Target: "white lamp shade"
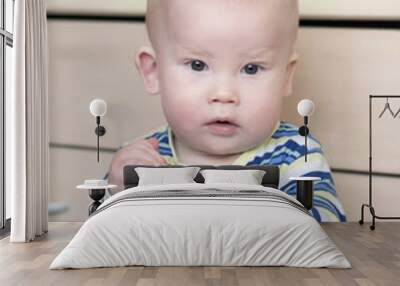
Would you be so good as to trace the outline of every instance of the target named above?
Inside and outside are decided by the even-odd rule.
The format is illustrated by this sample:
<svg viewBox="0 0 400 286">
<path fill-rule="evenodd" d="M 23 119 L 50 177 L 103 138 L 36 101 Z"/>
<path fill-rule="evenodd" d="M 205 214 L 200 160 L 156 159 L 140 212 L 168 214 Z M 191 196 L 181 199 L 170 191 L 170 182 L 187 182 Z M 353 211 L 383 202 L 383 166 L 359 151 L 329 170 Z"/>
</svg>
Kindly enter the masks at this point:
<svg viewBox="0 0 400 286">
<path fill-rule="evenodd" d="M 312 101 L 308 99 L 305 99 L 300 101 L 297 108 L 300 115 L 304 117 L 309 116 L 310 116 L 313 114 L 315 106 L 313 102 L 314 101 Z"/>
<path fill-rule="evenodd" d="M 101 99 L 94 99 L 90 104 L 90 111 L 93 116 L 104 116 L 106 113 L 107 109 L 107 105 L 105 101 Z"/>
</svg>

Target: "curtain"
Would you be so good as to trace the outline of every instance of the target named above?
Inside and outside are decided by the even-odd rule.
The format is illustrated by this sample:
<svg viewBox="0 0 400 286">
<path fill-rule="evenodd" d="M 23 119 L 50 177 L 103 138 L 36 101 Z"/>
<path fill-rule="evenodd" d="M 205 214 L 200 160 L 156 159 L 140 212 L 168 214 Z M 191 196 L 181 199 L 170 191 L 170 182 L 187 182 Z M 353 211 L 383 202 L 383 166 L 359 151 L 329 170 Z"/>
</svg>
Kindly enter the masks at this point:
<svg viewBox="0 0 400 286">
<path fill-rule="evenodd" d="M 15 0 L 14 33 L 14 56 L 13 91 L 10 97 L 5 99 L 8 107 L 6 111 L 6 187 L 10 187 L 11 195 L 11 242 L 28 242 L 48 231 L 48 208 L 49 168 L 49 137 L 48 118 L 47 39 L 46 0 Z"/>
</svg>

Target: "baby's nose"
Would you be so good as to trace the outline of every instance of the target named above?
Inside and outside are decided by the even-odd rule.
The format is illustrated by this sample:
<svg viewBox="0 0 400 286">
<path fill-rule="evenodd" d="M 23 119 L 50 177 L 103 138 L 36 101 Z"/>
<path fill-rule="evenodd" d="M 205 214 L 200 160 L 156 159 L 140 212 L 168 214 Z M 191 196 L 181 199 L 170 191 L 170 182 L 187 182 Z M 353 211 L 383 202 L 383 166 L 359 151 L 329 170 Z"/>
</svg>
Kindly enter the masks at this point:
<svg viewBox="0 0 400 286">
<path fill-rule="evenodd" d="M 224 103 L 238 105 L 240 101 L 238 95 L 234 92 L 219 92 L 211 94 L 208 98 L 208 102 L 209 104 L 216 103 Z"/>
</svg>

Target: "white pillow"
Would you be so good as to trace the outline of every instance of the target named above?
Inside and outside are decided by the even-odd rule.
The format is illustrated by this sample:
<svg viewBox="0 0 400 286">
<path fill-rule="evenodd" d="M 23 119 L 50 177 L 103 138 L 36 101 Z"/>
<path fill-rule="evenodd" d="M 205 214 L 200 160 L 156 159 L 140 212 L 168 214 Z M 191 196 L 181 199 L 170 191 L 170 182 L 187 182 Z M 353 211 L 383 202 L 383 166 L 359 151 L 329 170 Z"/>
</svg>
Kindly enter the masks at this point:
<svg viewBox="0 0 400 286">
<path fill-rule="evenodd" d="M 258 170 L 254 169 L 248 170 L 230 170 L 210 169 L 200 170 L 200 172 L 204 178 L 205 183 L 225 183 L 244 184 L 257 185 L 261 185 L 264 176 L 266 172 L 263 170 Z"/>
<path fill-rule="evenodd" d="M 200 169 L 199 167 L 188 167 L 166 168 L 137 167 L 135 170 L 137 172 L 139 179 L 138 186 L 152 185 L 175 184 L 191 183 L 195 183 L 194 179 Z"/>
</svg>

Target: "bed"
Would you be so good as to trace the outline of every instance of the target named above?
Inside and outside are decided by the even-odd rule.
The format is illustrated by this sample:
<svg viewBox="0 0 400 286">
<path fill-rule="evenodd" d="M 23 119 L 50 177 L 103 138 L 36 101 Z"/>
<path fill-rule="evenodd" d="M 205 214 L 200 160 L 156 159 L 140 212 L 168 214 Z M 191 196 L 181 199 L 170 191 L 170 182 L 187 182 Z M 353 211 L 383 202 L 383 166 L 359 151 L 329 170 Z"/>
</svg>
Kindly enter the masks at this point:
<svg viewBox="0 0 400 286">
<path fill-rule="evenodd" d="M 125 190 L 114 195 L 103 202 L 96 212 L 92 214 L 72 240 L 50 265 L 50 269 L 109 267 L 140 265 L 149 266 L 272 266 L 350 268 L 350 264 L 343 254 L 330 239 L 318 223 L 298 201 L 277 189 L 279 182 L 279 168 L 274 166 L 196 166 L 202 171 L 214 169 L 227 170 L 263 170 L 264 174 L 260 180 L 261 184 L 248 184 L 205 182 L 202 174 L 198 171 L 193 182 L 144 185 L 139 184 L 138 172 L 147 166 L 125 166 L 124 171 Z"/>
</svg>

